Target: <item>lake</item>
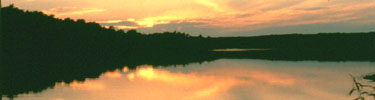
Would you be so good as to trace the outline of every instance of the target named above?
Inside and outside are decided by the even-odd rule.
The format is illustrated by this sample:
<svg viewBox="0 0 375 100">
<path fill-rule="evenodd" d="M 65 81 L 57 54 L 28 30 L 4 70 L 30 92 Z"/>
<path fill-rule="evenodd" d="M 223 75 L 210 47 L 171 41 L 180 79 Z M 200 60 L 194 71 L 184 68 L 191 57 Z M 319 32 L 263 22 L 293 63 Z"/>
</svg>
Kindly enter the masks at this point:
<svg viewBox="0 0 375 100">
<path fill-rule="evenodd" d="M 348 96 L 348 93 L 352 87 L 352 79 L 349 74 L 356 76 L 364 75 L 371 72 L 375 72 L 375 62 L 329 62 L 307 61 L 279 61 L 265 60 L 243 59 L 221 59 L 209 62 L 197 63 L 192 63 L 185 65 L 163 66 L 156 66 L 146 65 L 138 66 L 134 71 L 125 66 L 123 68 L 103 73 L 99 78 L 93 79 L 88 79 L 83 82 L 74 82 L 67 84 L 61 82 L 57 82 L 55 87 L 47 89 L 39 93 L 35 93 L 21 94 L 14 98 L 14 100 L 353 100 L 357 95 Z M 3 100 L 9 100 L 5 97 L 2 97 Z"/>
</svg>

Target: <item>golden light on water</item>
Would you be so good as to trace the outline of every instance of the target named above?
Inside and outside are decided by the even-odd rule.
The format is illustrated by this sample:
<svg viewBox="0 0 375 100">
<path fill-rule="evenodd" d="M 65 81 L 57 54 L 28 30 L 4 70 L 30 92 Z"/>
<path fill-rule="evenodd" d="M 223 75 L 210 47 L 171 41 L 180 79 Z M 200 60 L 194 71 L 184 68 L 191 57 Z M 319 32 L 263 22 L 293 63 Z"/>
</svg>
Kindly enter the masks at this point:
<svg viewBox="0 0 375 100">
<path fill-rule="evenodd" d="M 215 77 L 211 76 L 200 76 L 193 73 L 186 73 L 188 74 L 180 73 L 173 73 L 166 71 L 155 69 L 154 68 L 149 66 L 150 67 L 136 69 L 138 70 L 137 71 L 133 73 L 128 73 L 128 79 L 137 81 L 145 80 L 151 82 L 162 82 L 167 85 L 178 86 L 176 87 L 183 88 L 188 88 L 191 92 L 191 94 L 189 94 L 195 98 L 197 98 L 215 96 L 216 94 L 220 92 L 224 92 L 228 90 L 233 86 L 238 85 L 238 81 L 231 79 L 227 78 L 221 79 L 216 79 Z"/>
<path fill-rule="evenodd" d="M 145 90 L 151 89 L 150 92 L 155 92 L 159 91 L 168 94 L 173 94 L 177 96 L 182 94 L 186 99 L 181 100 L 192 100 L 190 99 L 198 100 L 213 99 L 222 96 L 229 96 L 226 94 L 235 87 L 242 86 L 258 87 L 269 86 L 283 86 L 287 87 L 295 84 L 297 81 L 291 77 L 276 75 L 271 73 L 256 71 L 251 71 L 247 70 L 245 73 L 239 73 L 229 76 L 225 74 L 217 76 L 218 75 L 201 75 L 197 73 L 190 73 L 172 72 L 165 70 L 160 69 L 156 69 L 152 66 L 139 67 L 134 71 L 129 71 L 128 67 L 124 66 L 121 70 L 107 72 L 102 75 L 108 78 L 108 79 L 113 81 L 118 80 L 128 81 L 131 87 L 138 86 L 133 88 L 122 88 L 121 91 L 139 91 L 135 93 L 145 93 L 144 89 Z M 96 91 L 100 90 L 105 91 L 111 91 L 110 88 L 112 83 L 107 83 L 92 81 L 86 81 L 84 82 L 74 82 L 68 85 L 74 90 L 91 91 Z M 218 70 L 214 72 L 221 73 L 227 72 L 226 70 Z M 158 95 L 158 98 L 171 98 Z M 152 88 L 157 88 L 155 87 L 161 88 L 155 90 Z M 135 95 L 145 95 L 143 94 L 132 94 Z M 236 71 L 241 72 L 241 69 Z M 107 86 L 109 90 L 106 89 Z M 233 72 L 236 72 L 234 69 Z"/>
<path fill-rule="evenodd" d="M 277 85 L 281 86 L 279 85 L 289 86 L 294 85 L 296 83 L 296 79 L 294 79 L 290 77 L 285 77 L 277 76 L 271 73 L 259 72 L 253 72 L 248 76 L 251 78 L 257 81 L 263 82 L 268 84 L 271 85 Z"/>
<path fill-rule="evenodd" d="M 206 88 L 204 88 L 195 92 L 195 95 L 198 97 L 211 96 L 215 95 L 214 96 L 218 94 L 219 92 L 223 92 L 224 93 L 228 91 L 228 90 L 234 86 L 240 84 L 236 81 L 232 80 L 226 80 L 228 81 L 223 81 L 220 83 L 216 83 Z"/>
<path fill-rule="evenodd" d="M 199 77 L 194 74 L 173 73 L 166 71 L 154 69 L 155 68 L 148 66 L 150 67 L 144 68 L 140 68 L 135 72 L 127 74 L 134 77 L 130 79 L 138 78 L 136 79 L 144 79 L 150 81 L 158 81 L 163 82 L 167 84 L 180 85 L 180 86 L 193 84 L 197 82 L 202 81 Z"/>
<path fill-rule="evenodd" d="M 282 77 L 274 75 L 270 73 L 255 72 L 251 72 L 248 74 L 239 74 L 243 78 L 249 79 L 252 81 L 239 79 L 235 77 L 225 76 L 220 77 L 208 75 L 208 76 L 204 75 L 200 75 L 193 73 L 174 73 L 167 71 L 163 70 L 155 69 L 151 66 L 143 67 L 139 68 L 134 72 L 127 73 L 127 79 L 133 82 L 138 82 L 145 81 L 153 83 L 154 82 L 161 82 L 166 85 L 169 85 L 173 87 L 176 86 L 179 88 L 188 88 L 191 94 L 188 94 L 195 98 L 212 97 L 216 96 L 221 93 L 225 93 L 235 86 L 239 86 L 243 85 L 247 86 L 266 85 L 289 86 L 294 84 L 298 81 L 290 77 Z"/>
<path fill-rule="evenodd" d="M 92 91 L 103 90 L 105 89 L 105 85 L 103 83 L 99 82 L 90 82 L 92 81 L 80 82 L 75 81 L 69 84 L 69 86 L 74 90 L 79 90 Z"/>
<path fill-rule="evenodd" d="M 166 67 L 144 66 L 139 66 L 134 70 L 130 70 L 125 66 L 117 70 L 104 73 L 97 79 L 87 79 L 82 82 L 75 81 L 69 84 L 58 83 L 53 89 L 46 90 L 40 94 L 35 94 L 20 95 L 19 100 L 51 100 L 55 99 L 74 100 L 105 100 L 109 99 L 114 100 L 203 100 L 250 100 L 254 99 L 259 100 L 277 100 L 286 98 L 290 100 L 352 100 L 352 97 L 347 96 L 347 92 L 351 89 L 351 80 L 347 73 L 359 73 L 372 71 L 374 64 L 353 62 L 345 63 L 310 62 L 311 61 L 295 62 L 273 61 L 243 60 L 232 60 L 220 60 L 208 63 L 197 64 L 193 64 L 186 66 Z M 351 66 L 359 66 L 354 68 Z"/>
<path fill-rule="evenodd" d="M 129 80 L 133 80 L 135 77 L 136 76 L 132 73 L 130 74 L 128 74 L 127 77 Z"/>
</svg>

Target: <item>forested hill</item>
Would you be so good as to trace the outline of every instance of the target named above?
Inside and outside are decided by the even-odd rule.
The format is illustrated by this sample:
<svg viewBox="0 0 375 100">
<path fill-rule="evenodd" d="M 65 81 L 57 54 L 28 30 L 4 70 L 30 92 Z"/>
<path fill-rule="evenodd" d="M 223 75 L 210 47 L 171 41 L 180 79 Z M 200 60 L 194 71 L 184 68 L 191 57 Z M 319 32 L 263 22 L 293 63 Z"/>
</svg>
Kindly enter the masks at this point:
<svg viewBox="0 0 375 100">
<path fill-rule="evenodd" d="M 374 47 L 373 43 L 375 42 L 375 32 L 364 32 L 362 33 L 330 33 L 308 34 L 297 34 L 275 35 L 256 36 L 250 37 L 220 37 L 213 40 L 217 43 L 217 47 L 232 48 L 265 48 L 284 49 L 307 48 L 314 49 L 336 48 L 345 49 L 343 48 L 350 49 L 373 49 Z"/>
<path fill-rule="evenodd" d="M 268 49 L 270 53 L 263 55 L 269 57 L 261 57 L 262 55 L 256 55 L 252 54 L 253 57 L 269 59 L 273 58 L 280 59 L 286 58 L 288 59 L 293 58 L 298 59 L 303 58 L 307 60 L 317 60 L 321 59 L 332 60 L 369 60 L 374 59 L 375 44 L 375 32 L 359 33 L 339 33 L 299 34 L 274 35 L 247 37 L 214 37 L 216 38 L 197 36 L 191 36 L 185 33 L 177 32 L 169 32 L 149 34 L 142 34 L 134 30 L 125 32 L 122 30 L 115 30 L 113 27 L 105 28 L 94 22 L 87 22 L 82 19 L 74 20 L 69 18 L 61 19 L 56 18 L 52 15 L 47 15 L 37 11 L 24 11 L 12 6 L 2 8 L 3 22 L 3 43 L 4 55 L 7 59 L 9 64 L 14 63 L 25 62 L 23 66 L 27 64 L 44 66 L 46 61 L 63 64 L 79 62 L 85 66 L 89 66 L 92 62 L 120 62 L 124 60 L 136 60 L 143 59 L 149 63 L 157 63 L 151 61 L 167 59 L 169 60 L 178 59 L 187 59 L 192 62 L 197 58 L 201 58 L 201 56 L 209 57 L 213 56 L 211 51 L 214 49 L 235 48 L 255 48 Z M 311 59 L 309 57 L 316 57 Z"/>
<path fill-rule="evenodd" d="M 102 57 L 102 58 L 109 57 L 111 58 L 145 54 L 150 55 L 160 55 L 164 54 L 173 55 L 182 55 L 183 53 L 193 55 L 200 55 L 208 52 L 213 49 L 234 48 L 259 48 L 272 50 L 307 53 L 306 52 L 321 54 L 344 54 L 353 56 L 358 55 L 362 55 L 375 54 L 371 52 L 375 49 L 375 32 L 359 33 L 333 33 L 307 34 L 266 35 L 268 36 L 240 37 L 215 37 L 215 38 L 196 36 L 191 36 L 187 34 L 178 32 L 169 32 L 149 34 L 142 34 L 132 30 L 125 32 L 122 30 L 115 30 L 113 27 L 109 28 L 105 28 L 94 22 L 87 22 L 82 19 L 74 20 L 69 18 L 61 19 L 54 18 L 53 15 L 47 15 L 37 11 L 24 11 L 11 6 L 3 8 L 3 18 L 3 31 L 5 47 L 5 54 L 12 55 L 16 55 L 24 60 L 34 57 L 43 57 L 50 61 L 50 57 L 62 56 L 61 59 L 67 59 L 63 57 L 83 58 Z"/>
<path fill-rule="evenodd" d="M 210 49 L 203 47 L 193 48 L 201 44 L 202 37 L 196 37 L 190 36 L 184 33 L 174 32 L 157 33 L 149 35 L 141 34 L 133 30 L 126 32 L 122 30 L 116 30 L 113 28 L 104 28 L 97 23 L 93 22 L 86 22 L 82 19 L 74 20 L 69 18 L 61 19 L 54 18 L 53 15 L 47 15 L 37 11 L 24 11 L 11 6 L 8 7 L 2 8 L 3 21 L 4 49 L 4 54 L 8 55 L 8 57 L 14 57 L 13 60 L 29 62 L 38 58 L 38 61 L 48 60 L 59 61 L 64 61 L 68 60 L 77 61 L 77 59 L 83 59 L 104 58 L 109 57 L 115 60 L 119 57 L 125 57 L 140 53 L 148 53 L 156 51 L 160 53 L 180 54 L 183 52 L 188 53 L 202 51 L 207 51 Z"/>
</svg>

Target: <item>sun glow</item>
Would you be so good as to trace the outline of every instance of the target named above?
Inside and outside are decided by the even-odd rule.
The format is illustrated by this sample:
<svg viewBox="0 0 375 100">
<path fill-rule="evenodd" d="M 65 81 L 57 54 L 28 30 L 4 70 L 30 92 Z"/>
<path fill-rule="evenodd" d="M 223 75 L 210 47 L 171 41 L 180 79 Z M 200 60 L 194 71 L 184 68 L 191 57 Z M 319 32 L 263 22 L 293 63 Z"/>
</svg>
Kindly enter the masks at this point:
<svg viewBox="0 0 375 100">
<path fill-rule="evenodd" d="M 106 21 L 97 21 L 97 23 L 118 23 L 124 21 L 122 20 L 110 20 Z"/>
<path fill-rule="evenodd" d="M 64 18 L 69 17 L 75 19 L 84 19 L 101 23 L 106 23 L 107 26 L 114 26 L 119 29 L 130 29 L 149 30 L 155 32 L 164 29 L 172 31 L 179 27 L 190 33 L 193 32 L 207 32 L 212 35 L 225 33 L 248 32 L 259 30 L 266 30 L 267 28 L 288 27 L 316 24 L 330 24 L 339 23 L 353 26 L 366 24 L 362 22 L 367 22 L 375 20 L 375 13 L 373 13 L 375 2 L 372 0 L 343 0 L 339 1 L 315 0 L 262 0 L 258 1 L 250 0 L 176 0 L 140 0 L 136 1 L 132 0 L 113 0 L 109 1 L 97 0 L 82 0 L 78 1 L 64 0 L 60 0 L 52 2 L 49 0 L 4 0 L 5 5 L 14 3 L 18 7 L 42 11 L 48 14 L 53 14 L 60 18 Z M 34 4 L 47 3 L 52 5 L 36 5 Z M 200 31 L 207 28 L 213 29 L 209 31 Z M 191 26 L 190 22 L 200 24 Z M 172 24 L 180 24 L 180 26 L 176 26 Z M 285 31 L 293 31 L 286 28 Z"/>
<path fill-rule="evenodd" d="M 137 29 L 139 27 L 135 26 L 114 26 L 118 29 Z"/>
</svg>

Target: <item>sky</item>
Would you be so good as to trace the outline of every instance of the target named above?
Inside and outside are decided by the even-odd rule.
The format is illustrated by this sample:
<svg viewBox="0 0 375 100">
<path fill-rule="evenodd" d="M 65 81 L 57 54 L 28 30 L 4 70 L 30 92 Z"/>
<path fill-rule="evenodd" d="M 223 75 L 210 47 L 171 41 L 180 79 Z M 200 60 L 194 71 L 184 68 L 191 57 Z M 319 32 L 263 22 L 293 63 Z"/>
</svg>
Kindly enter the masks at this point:
<svg viewBox="0 0 375 100">
<path fill-rule="evenodd" d="M 19 8 L 27 10 L 38 10 L 48 14 L 52 14 L 59 18 L 64 18 L 69 17 L 75 19 L 84 19 L 87 21 L 94 21 L 104 26 L 114 26 L 119 29 L 129 30 L 130 29 L 136 29 L 141 32 L 145 33 L 149 33 L 171 31 L 178 31 L 188 33 L 192 35 L 214 36 L 250 36 L 276 34 L 301 33 L 339 32 L 364 32 L 375 31 L 375 0 L 2 0 L 2 6 L 6 6 L 12 4 Z"/>
</svg>

